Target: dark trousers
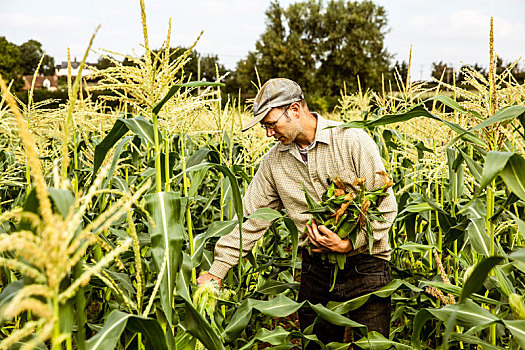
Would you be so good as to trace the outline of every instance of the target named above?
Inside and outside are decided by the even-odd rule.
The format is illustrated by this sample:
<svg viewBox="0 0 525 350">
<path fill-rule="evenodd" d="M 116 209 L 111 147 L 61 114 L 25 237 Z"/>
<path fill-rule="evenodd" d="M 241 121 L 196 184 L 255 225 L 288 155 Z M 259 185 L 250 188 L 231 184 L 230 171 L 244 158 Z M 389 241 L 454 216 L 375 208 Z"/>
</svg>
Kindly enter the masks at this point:
<svg viewBox="0 0 525 350">
<path fill-rule="evenodd" d="M 338 271 L 333 291 L 329 292 L 332 285 L 334 272 L 334 265 L 322 259 L 320 254 L 309 255 L 306 251 L 302 253 L 303 258 L 300 289 L 298 298 L 300 302 L 307 300 L 314 304 L 326 305 L 330 300 L 339 302 L 346 301 L 377 290 L 388 284 L 391 280 L 390 270 L 388 261 L 363 254 L 348 257 L 344 269 Z M 352 320 L 367 326 L 368 331 L 376 331 L 388 338 L 390 325 L 391 299 L 372 296 L 367 302 L 359 308 L 350 312 L 348 316 Z M 313 333 L 325 344 L 332 342 L 344 342 L 345 327 L 336 326 L 322 319 L 314 327 Z M 314 322 L 317 315 L 311 308 L 305 306 L 299 310 L 299 316 L 300 326 L 302 331 Z M 310 342 L 306 349 L 319 349 L 317 344 Z M 358 340 L 360 336 L 356 329 L 354 329 L 354 340 Z"/>
</svg>

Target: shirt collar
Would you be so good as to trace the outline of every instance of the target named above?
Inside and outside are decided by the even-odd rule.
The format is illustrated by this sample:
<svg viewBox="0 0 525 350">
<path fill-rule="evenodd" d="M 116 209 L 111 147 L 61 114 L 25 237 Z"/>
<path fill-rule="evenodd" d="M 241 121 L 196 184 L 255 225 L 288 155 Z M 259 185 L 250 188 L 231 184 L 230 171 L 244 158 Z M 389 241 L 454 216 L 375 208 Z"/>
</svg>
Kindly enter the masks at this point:
<svg viewBox="0 0 525 350">
<path fill-rule="evenodd" d="M 315 134 L 314 143 L 317 145 L 319 142 L 327 144 L 330 144 L 330 129 L 326 129 L 329 125 L 327 120 L 319 115 L 317 112 L 311 112 L 317 120 L 316 132 Z M 289 150 L 293 148 L 296 148 L 295 145 L 285 145 L 280 142 L 279 149 L 281 151 L 285 151 Z"/>
</svg>

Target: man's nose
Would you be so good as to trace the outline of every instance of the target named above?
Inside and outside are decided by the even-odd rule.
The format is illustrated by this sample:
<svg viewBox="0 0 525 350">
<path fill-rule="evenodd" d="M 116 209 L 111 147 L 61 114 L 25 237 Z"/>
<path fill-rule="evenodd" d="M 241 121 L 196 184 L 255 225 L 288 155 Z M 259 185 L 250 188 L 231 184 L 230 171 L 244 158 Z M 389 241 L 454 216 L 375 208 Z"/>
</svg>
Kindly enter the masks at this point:
<svg viewBox="0 0 525 350">
<path fill-rule="evenodd" d="M 275 133 L 275 131 L 271 128 L 267 128 L 266 131 L 267 137 L 272 137 Z"/>
</svg>

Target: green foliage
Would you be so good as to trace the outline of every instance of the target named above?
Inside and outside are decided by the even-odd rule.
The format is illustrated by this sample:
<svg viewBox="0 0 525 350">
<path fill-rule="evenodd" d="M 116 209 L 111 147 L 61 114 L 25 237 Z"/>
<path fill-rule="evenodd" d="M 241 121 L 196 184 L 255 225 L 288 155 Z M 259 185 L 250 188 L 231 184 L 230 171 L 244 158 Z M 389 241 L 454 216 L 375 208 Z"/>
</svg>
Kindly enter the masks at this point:
<svg viewBox="0 0 525 350">
<path fill-rule="evenodd" d="M 13 81 L 12 89 L 16 91 L 20 90 L 24 84 L 22 78 L 20 77 L 21 71 L 20 67 L 22 60 L 20 53 L 20 50 L 18 46 L 10 42 L 2 35 L 0 38 L 0 74 L 5 81 L 9 83 Z"/>
<path fill-rule="evenodd" d="M 38 65 L 44 54 L 44 51 L 41 43 L 35 40 L 30 40 L 20 45 L 20 50 L 21 64 L 20 62 L 21 73 L 24 75 L 33 75 L 35 72 Z M 54 75 L 55 71 L 55 65 L 54 58 L 50 56 L 46 55 L 43 59 L 39 72 L 40 74 L 49 76 Z"/>
<path fill-rule="evenodd" d="M 309 0 L 292 4 L 283 9 L 278 2 L 272 2 L 266 12 L 267 27 L 256 44 L 256 51 L 248 54 L 247 58 L 238 63 L 234 83 L 245 91 L 254 91 L 250 82 L 257 82 L 255 75 L 255 67 L 262 81 L 275 77 L 286 77 L 298 82 L 301 87 L 310 94 L 328 97 L 338 96 L 344 82 L 352 92 L 358 89 L 358 76 L 363 86 L 372 88 L 381 86 L 381 74 L 388 74 L 390 55 L 385 51 L 384 42 L 386 22 L 386 14 L 384 9 L 370 1 L 354 2 L 343 0 L 331 1 L 327 3 L 315 0 Z M 329 107 L 333 108 L 336 101 L 330 101 Z"/>
</svg>

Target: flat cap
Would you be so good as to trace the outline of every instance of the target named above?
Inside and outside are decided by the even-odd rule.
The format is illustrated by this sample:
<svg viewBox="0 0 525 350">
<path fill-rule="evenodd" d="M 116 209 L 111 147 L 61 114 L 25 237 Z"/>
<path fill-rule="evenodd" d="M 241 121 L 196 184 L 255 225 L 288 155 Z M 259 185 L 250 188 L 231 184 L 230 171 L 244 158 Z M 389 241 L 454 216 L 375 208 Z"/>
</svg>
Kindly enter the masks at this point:
<svg viewBox="0 0 525 350">
<path fill-rule="evenodd" d="M 283 78 L 275 78 L 267 81 L 262 87 L 255 98 L 253 106 L 253 114 L 254 116 L 247 125 L 243 128 L 243 132 L 247 130 L 264 119 L 264 118 L 272 108 L 284 106 L 304 99 L 304 95 L 299 85 L 295 82 L 289 79 Z"/>
</svg>

